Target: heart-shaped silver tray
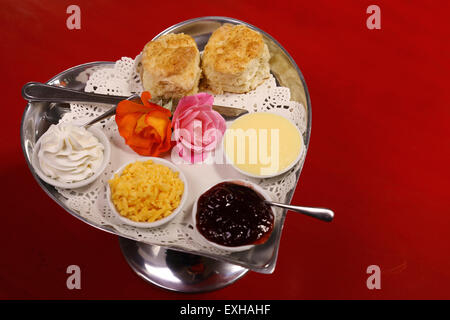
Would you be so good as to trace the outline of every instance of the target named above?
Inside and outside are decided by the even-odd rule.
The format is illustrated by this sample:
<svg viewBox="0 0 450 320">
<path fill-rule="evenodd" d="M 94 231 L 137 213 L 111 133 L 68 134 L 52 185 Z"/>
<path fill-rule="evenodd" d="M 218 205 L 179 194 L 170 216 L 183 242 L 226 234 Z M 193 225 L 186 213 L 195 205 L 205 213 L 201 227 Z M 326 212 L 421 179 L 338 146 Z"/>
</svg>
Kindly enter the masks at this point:
<svg viewBox="0 0 450 320">
<path fill-rule="evenodd" d="M 286 213 L 284 210 L 280 223 L 276 224 L 269 240 L 263 245 L 256 246 L 250 250 L 236 253 L 226 256 L 199 253 L 172 247 L 162 247 L 136 241 L 108 226 L 100 225 L 81 216 L 75 211 L 66 206 L 63 197 L 57 192 L 55 188 L 47 184 L 36 175 L 31 164 L 31 157 L 35 143 L 51 124 L 57 123 L 64 113 L 68 111 L 68 106 L 64 104 L 43 102 L 31 102 L 26 105 L 21 124 L 21 142 L 23 151 L 29 167 L 35 178 L 44 191 L 64 209 L 75 217 L 98 229 L 118 235 L 121 248 L 129 264 L 140 276 L 153 283 L 171 290 L 190 292 L 195 292 L 215 289 L 231 283 L 246 273 L 248 269 L 263 273 L 272 273 L 275 269 L 281 235 Z M 307 118 L 306 131 L 303 137 L 306 150 L 308 149 L 311 127 L 311 106 L 306 84 L 300 70 L 292 58 L 282 46 L 273 38 L 263 31 L 247 23 L 235 19 L 223 17 L 203 17 L 182 22 L 171 27 L 157 35 L 155 39 L 167 33 L 183 33 L 191 35 L 195 39 L 200 51 L 204 48 L 212 32 L 224 23 L 243 24 L 261 33 L 269 48 L 271 56 L 270 64 L 272 73 L 280 85 L 290 89 L 292 100 L 299 102 L 306 107 Z M 113 62 L 93 62 L 74 67 L 64 71 L 49 80 L 47 84 L 83 91 L 87 81 L 86 77 L 79 77 L 80 73 L 89 74 L 100 68 L 113 66 Z M 286 203 L 291 201 L 295 187 L 288 192 Z M 298 181 L 302 168 L 303 162 L 298 168 L 295 174 Z M 167 268 L 166 276 L 160 269 Z M 151 271 L 152 268 L 159 268 L 159 272 Z M 202 268 L 198 269 L 198 264 L 203 264 Z M 213 275 L 215 281 L 210 281 Z"/>
</svg>

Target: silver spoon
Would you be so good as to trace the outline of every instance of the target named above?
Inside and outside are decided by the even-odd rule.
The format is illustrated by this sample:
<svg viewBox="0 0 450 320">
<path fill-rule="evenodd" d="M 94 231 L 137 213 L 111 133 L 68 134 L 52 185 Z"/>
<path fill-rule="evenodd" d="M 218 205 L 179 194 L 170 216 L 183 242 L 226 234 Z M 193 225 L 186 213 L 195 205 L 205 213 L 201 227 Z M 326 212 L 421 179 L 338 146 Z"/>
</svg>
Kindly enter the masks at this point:
<svg viewBox="0 0 450 320">
<path fill-rule="evenodd" d="M 310 207 L 299 206 L 289 205 L 281 203 L 273 202 L 266 200 L 264 202 L 270 205 L 286 209 L 292 211 L 304 214 L 309 216 L 323 221 L 330 222 L 332 221 L 334 217 L 334 213 L 332 210 L 324 208 L 320 208 Z"/>
</svg>

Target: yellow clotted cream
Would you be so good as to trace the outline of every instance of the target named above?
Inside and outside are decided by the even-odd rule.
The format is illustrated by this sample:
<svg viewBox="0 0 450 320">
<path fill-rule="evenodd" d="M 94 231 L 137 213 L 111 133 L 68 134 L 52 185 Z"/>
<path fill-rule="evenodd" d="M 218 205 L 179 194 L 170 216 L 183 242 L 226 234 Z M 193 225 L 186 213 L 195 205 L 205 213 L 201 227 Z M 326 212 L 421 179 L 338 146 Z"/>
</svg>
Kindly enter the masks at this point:
<svg viewBox="0 0 450 320">
<path fill-rule="evenodd" d="M 274 176 L 286 171 L 294 165 L 298 160 L 303 148 L 303 141 L 299 130 L 291 121 L 284 117 L 276 114 L 263 112 L 258 112 L 245 115 L 233 121 L 224 134 L 224 148 L 227 160 L 243 173 L 252 176 Z"/>
</svg>

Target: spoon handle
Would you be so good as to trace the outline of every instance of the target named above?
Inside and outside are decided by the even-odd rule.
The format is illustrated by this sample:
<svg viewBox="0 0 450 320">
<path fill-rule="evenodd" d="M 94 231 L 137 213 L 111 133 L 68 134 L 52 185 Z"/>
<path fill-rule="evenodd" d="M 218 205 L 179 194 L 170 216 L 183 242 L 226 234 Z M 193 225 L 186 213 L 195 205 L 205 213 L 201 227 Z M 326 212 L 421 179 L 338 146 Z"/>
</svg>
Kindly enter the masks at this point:
<svg viewBox="0 0 450 320">
<path fill-rule="evenodd" d="M 103 120 L 108 118 L 112 116 L 116 113 L 117 106 L 114 106 L 114 107 L 105 112 L 104 113 L 85 124 L 84 127 L 87 127 L 92 125 Z"/>
<path fill-rule="evenodd" d="M 29 101 L 45 101 L 69 103 L 71 102 L 90 103 L 96 103 L 117 105 L 121 101 L 127 99 L 127 97 L 119 96 L 90 93 L 45 84 L 37 82 L 29 82 L 22 87 L 22 94 L 23 98 Z"/>
<path fill-rule="evenodd" d="M 334 213 L 332 210 L 324 208 L 307 207 L 301 206 L 288 205 L 286 204 L 274 202 L 271 202 L 265 201 L 269 204 L 274 206 L 279 207 L 292 211 L 304 214 L 314 218 L 322 220 L 327 222 L 331 222 L 332 221 L 334 217 Z"/>
</svg>

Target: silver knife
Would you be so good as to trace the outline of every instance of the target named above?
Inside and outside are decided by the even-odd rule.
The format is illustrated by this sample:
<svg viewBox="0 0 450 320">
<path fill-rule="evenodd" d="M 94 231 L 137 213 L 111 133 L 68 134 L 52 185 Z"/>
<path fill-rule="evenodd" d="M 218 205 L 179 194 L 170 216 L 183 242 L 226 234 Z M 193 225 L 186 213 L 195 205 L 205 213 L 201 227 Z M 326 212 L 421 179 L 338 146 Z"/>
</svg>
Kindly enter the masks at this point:
<svg viewBox="0 0 450 320">
<path fill-rule="evenodd" d="M 120 101 L 127 100 L 131 100 L 138 103 L 142 103 L 139 96 L 135 94 L 129 97 L 88 93 L 66 88 L 49 85 L 37 82 L 29 82 L 23 86 L 22 91 L 23 98 L 31 102 L 36 101 L 56 102 L 65 103 L 77 102 L 82 103 L 98 103 L 115 105 L 114 107 L 89 122 L 85 126 L 94 124 L 115 114 L 116 106 Z M 244 109 L 225 106 L 213 105 L 212 108 L 219 113 L 226 119 L 233 119 L 249 112 Z M 170 100 L 163 101 L 159 100 L 159 103 L 167 102 Z"/>
</svg>

